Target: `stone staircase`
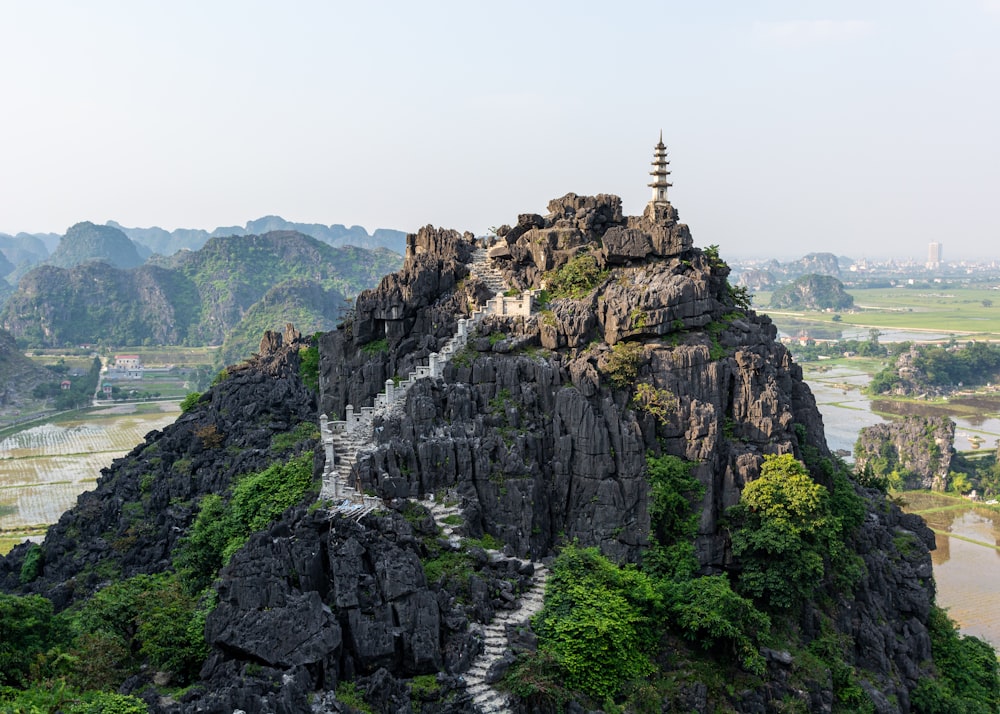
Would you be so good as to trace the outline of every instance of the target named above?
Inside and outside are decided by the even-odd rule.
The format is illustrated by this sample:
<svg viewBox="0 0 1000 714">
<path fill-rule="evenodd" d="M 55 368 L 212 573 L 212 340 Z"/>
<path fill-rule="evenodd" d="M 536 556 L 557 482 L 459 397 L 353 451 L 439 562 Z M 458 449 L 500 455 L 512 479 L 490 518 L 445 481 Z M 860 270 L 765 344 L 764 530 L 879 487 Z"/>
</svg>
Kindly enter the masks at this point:
<svg viewBox="0 0 1000 714">
<path fill-rule="evenodd" d="M 507 626 L 524 624 L 543 608 L 545 586 L 548 576 L 548 569 L 543 563 L 533 561 L 534 571 L 531 580 L 531 586 L 517 600 L 518 608 L 514 610 L 504 610 L 497 614 L 490 623 L 479 630 L 483 640 L 483 649 L 464 674 L 466 690 L 470 693 L 476 710 L 482 714 L 513 714 L 506 694 L 494 688 L 488 681 L 490 669 L 502 658 L 509 649 L 507 634 Z M 460 547 L 461 540 L 451 525 L 445 521 L 448 516 L 462 513 L 457 505 L 450 506 L 432 498 L 420 502 L 429 508 L 432 516 L 453 548 Z M 487 549 L 487 553 L 493 562 L 505 559 L 499 551 Z M 523 561 L 514 559 L 521 565 Z"/>
<path fill-rule="evenodd" d="M 460 319 L 455 333 L 440 352 L 430 354 L 427 365 L 419 366 L 403 381 L 386 380 L 384 391 L 376 396 L 373 405 L 356 411 L 352 405 L 347 406 L 345 420 L 329 421 L 326 414 L 320 416 L 320 428 L 326 458 L 320 499 L 332 502 L 334 511 L 357 520 L 381 506 L 379 499 L 364 494 L 359 483 L 349 482 L 358 456 L 374 448 L 373 419 L 401 406 L 408 390 L 420 379 L 440 377 L 447 362 L 464 347 L 481 320 L 487 315 L 530 316 L 536 291 L 527 291 L 516 297 L 502 295 L 507 288 L 501 273 L 491 265 L 486 250 L 481 248 L 473 251 L 469 269 L 493 294 L 484 307 L 475 309 L 470 317 Z M 544 565 L 536 561 L 530 587 L 518 600 L 518 609 L 503 611 L 481 630 L 485 646 L 465 675 L 466 687 L 477 710 L 483 714 L 513 714 L 506 696 L 486 682 L 490 669 L 508 650 L 506 625 L 526 622 L 541 609 L 548 571 Z M 461 548 L 461 538 L 444 519 L 462 512 L 458 506 L 431 500 L 420 501 L 429 508 L 433 517 L 453 548 Z M 491 550 L 487 553 L 493 561 L 505 558 L 499 551 Z"/>
<path fill-rule="evenodd" d="M 466 345 L 469 337 L 486 315 L 530 315 L 535 291 L 528 291 L 517 297 L 506 297 L 501 294 L 506 288 L 502 273 L 491 265 L 486 250 L 479 248 L 473 251 L 469 271 L 485 284 L 493 294 L 484 307 L 475 309 L 470 317 L 459 319 L 456 331 L 441 350 L 429 355 L 428 364 L 419 366 L 398 383 L 391 379 L 386 379 L 384 391 L 376 396 L 373 405 L 356 411 L 352 405 L 347 406 L 345 420 L 329 421 L 325 414 L 320 417 L 321 435 L 325 450 L 326 461 L 320 498 L 333 502 L 336 511 L 359 518 L 378 506 L 378 500 L 364 495 L 357 484 L 349 483 L 350 475 L 358 455 L 374 447 L 372 424 L 375 415 L 383 416 L 404 398 L 408 390 L 420 379 L 441 377 L 445 364 Z"/>
<path fill-rule="evenodd" d="M 482 631 L 484 644 L 483 649 L 465 674 L 466 689 L 472 696 L 474 705 L 481 714 L 513 714 L 507 694 L 496 689 L 486 681 L 492 666 L 501 659 L 509 649 L 507 634 L 507 626 L 524 624 L 543 608 L 545 584 L 548 577 L 548 570 L 545 565 L 539 562 L 533 562 L 535 570 L 532 577 L 531 586 L 518 600 L 518 609 L 501 611 Z"/>
</svg>

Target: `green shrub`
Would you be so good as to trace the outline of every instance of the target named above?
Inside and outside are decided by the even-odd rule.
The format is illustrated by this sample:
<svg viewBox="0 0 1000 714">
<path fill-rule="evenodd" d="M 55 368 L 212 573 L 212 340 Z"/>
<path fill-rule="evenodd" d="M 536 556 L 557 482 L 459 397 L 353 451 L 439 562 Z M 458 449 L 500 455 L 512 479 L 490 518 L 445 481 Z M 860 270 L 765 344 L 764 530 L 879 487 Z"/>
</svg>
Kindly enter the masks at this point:
<svg viewBox="0 0 1000 714">
<path fill-rule="evenodd" d="M 310 389 L 314 391 L 319 391 L 319 364 L 320 358 L 319 351 L 317 346 L 310 346 L 299 350 L 299 375 L 305 385 Z"/>
<path fill-rule="evenodd" d="M 579 299 L 584 297 L 608 277 L 609 271 L 601 270 L 594 256 L 587 254 L 572 259 L 556 271 L 546 273 L 545 277 L 548 295 L 552 298 L 568 298 Z"/>
<path fill-rule="evenodd" d="M 363 353 L 369 356 L 388 352 L 388 343 L 387 338 L 383 337 L 383 338 L 369 342 L 361 346 L 360 349 Z"/>
<path fill-rule="evenodd" d="M 914 714 L 950 714 L 957 711 L 966 714 L 997 714 L 997 704 L 1000 700 L 1000 675 L 996 653 L 988 643 L 976 637 L 959 635 L 956 625 L 941 608 L 933 607 L 928 622 L 934 666 L 938 674 L 937 679 L 923 678 L 911 698 Z"/>
<path fill-rule="evenodd" d="M 203 632 L 204 617 L 199 612 L 199 596 L 190 594 L 178 574 L 161 573 L 156 575 L 139 575 L 110 585 L 98 591 L 77 610 L 73 622 L 73 628 L 77 636 L 77 657 L 88 666 L 88 678 L 96 678 L 117 687 L 123 677 L 136 672 L 146 662 L 159 669 L 171 671 L 189 682 L 196 676 L 208 651 Z M 109 663 L 109 671 L 94 671 L 93 662 L 109 650 L 125 654 L 124 661 L 115 658 Z"/>
<path fill-rule="evenodd" d="M 62 629 L 59 617 L 54 615 L 52 602 L 40 595 L 14 596 L 0 593 L 0 684 L 19 687 L 28 686 L 31 667 L 37 658 L 59 642 Z"/>
<path fill-rule="evenodd" d="M 23 585 L 34 581 L 40 573 L 44 562 L 44 553 L 40 545 L 36 544 L 32 544 L 26 554 L 21 567 L 19 575 L 19 582 Z"/>
<path fill-rule="evenodd" d="M 202 392 L 190 392 L 184 397 L 180 403 L 180 408 L 182 413 L 186 413 L 195 406 L 196 406 L 202 396 Z"/>
<path fill-rule="evenodd" d="M 318 426 L 312 422 L 305 421 L 298 424 L 291 430 L 273 435 L 271 441 L 271 450 L 278 452 L 285 452 L 293 449 L 302 442 L 313 441 L 320 438 L 321 434 Z"/>
<path fill-rule="evenodd" d="M 650 659 L 657 640 L 655 614 L 660 603 L 660 597 L 648 576 L 631 566 L 619 568 L 600 554 L 595 548 L 583 549 L 572 546 L 565 549 L 555 560 L 547 586 L 545 604 L 534 623 L 539 639 L 539 654 L 551 658 L 562 674 L 562 680 L 568 688 L 581 691 L 600 700 L 618 693 L 627 682 L 646 676 L 655 669 Z"/>
<path fill-rule="evenodd" d="M 644 569 L 657 576 L 688 577 L 699 567 L 695 557 L 693 541 L 697 533 L 699 514 L 694 506 L 702 497 L 705 488 L 690 474 L 692 464 L 672 455 L 654 456 L 650 454 L 646 458 L 649 487 L 649 510 L 651 526 L 650 545 L 643 558 Z"/>
<path fill-rule="evenodd" d="M 638 375 L 638 370 L 645 358 L 644 348 L 641 342 L 619 342 L 613 346 L 611 352 L 605 364 L 604 370 L 614 387 L 623 388 L 634 383 Z"/>
<path fill-rule="evenodd" d="M 192 581 L 192 589 L 197 591 L 207 586 L 233 553 L 243 545 L 252 533 L 264 529 L 288 508 L 303 501 L 314 487 L 312 465 L 313 453 L 309 451 L 286 462 L 272 464 L 262 472 L 241 476 L 231 488 L 228 502 L 216 494 L 205 495 L 201 500 L 198 513 L 187 535 L 182 538 L 174 555 L 174 566 Z"/>
<path fill-rule="evenodd" d="M 744 668 L 758 675 L 763 675 L 766 669 L 765 660 L 759 652 L 758 635 L 770 630 L 770 619 L 750 602 L 733 591 L 725 575 L 697 577 L 684 581 L 665 581 L 663 585 L 665 598 L 672 625 L 678 629 L 684 638 L 696 643 L 704 649 L 716 648 L 735 654 Z"/>
<path fill-rule="evenodd" d="M 637 407 L 647 412 L 663 423 L 668 420 L 677 410 L 679 403 L 677 396 L 667 389 L 653 387 L 653 385 L 644 382 L 637 385 L 634 400 Z"/>
<path fill-rule="evenodd" d="M 361 693 L 353 681 L 342 681 L 337 684 L 335 692 L 337 701 L 362 714 L 372 714 L 372 709 L 364 700 Z"/>
</svg>

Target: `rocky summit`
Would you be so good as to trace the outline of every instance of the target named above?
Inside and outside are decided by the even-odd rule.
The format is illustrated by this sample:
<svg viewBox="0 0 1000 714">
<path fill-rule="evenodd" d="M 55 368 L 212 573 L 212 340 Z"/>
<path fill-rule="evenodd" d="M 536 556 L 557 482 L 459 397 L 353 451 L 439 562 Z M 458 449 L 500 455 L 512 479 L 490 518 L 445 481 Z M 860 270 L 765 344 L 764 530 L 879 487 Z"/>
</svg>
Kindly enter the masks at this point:
<svg viewBox="0 0 1000 714">
<path fill-rule="evenodd" d="M 26 578 L 30 547 L 20 545 L 0 565 L 5 591 L 46 595 L 60 608 L 77 607 L 116 579 L 167 572 L 192 573 L 210 502 L 224 524 L 254 503 L 237 476 L 305 457 L 317 483 L 304 498 L 264 523 L 249 516 L 247 534 L 206 569 L 210 605 L 201 620 L 207 648 L 184 690 L 164 688 L 165 665 L 137 667 L 119 686 L 157 712 L 554 712 L 559 711 L 918 712 L 940 674 L 934 663 L 933 535 L 918 517 L 905 515 L 878 490 L 863 487 L 829 453 L 814 398 L 769 319 L 750 310 L 748 295 L 728 282 L 729 269 L 714 247 L 699 250 L 670 202 L 654 199 L 641 216 L 624 216 L 619 197 L 566 195 L 549 203 L 547 215 L 524 214 L 486 239 L 429 226 L 408 237 L 405 265 L 359 297 L 341 325 L 312 342 L 293 331 L 267 334 L 259 352 L 194 402 L 178 422 L 115 463 L 50 532 Z M 318 352 L 318 394 L 302 384 Z M 779 501 L 791 484 L 809 495 L 805 503 Z M 613 607 L 634 613 L 596 631 Z M 609 589 L 595 600 L 574 583 Z M 780 532 L 797 546 L 754 538 Z M 605 613 L 581 625 L 580 612 Z"/>
</svg>

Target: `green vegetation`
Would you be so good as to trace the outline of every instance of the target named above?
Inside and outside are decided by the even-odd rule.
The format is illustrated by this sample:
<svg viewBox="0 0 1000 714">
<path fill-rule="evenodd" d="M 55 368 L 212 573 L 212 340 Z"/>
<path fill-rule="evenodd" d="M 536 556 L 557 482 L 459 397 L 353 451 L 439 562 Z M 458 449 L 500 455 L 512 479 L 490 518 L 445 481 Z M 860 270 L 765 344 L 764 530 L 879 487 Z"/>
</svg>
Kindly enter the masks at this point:
<svg viewBox="0 0 1000 714">
<path fill-rule="evenodd" d="M 384 337 L 370 342 L 369 342 L 361 346 L 360 349 L 364 354 L 371 356 L 388 352 L 388 339 Z"/>
<path fill-rule="evenodd" d="M 860 574 L 860 565 L 844 544 L 863 519 L 864 507 L 842 471 L 826 461 L 827 476 L 833 480 L 832 490 L 813 480 L 803 464 L 789 454 L 765 456 L 760 476 L 745 486 L 739 503 L 727 512 L 734 526 L 731 533 L 733 552 L 740 560 L 743 568 L 739 578 L 740 590 L 764 605 L 779 611 L 793 608 L 812 597 L 820 585 L 828 578 L 849 587 Z"/>
<path fill-rule="evenodd" d="M 619 342 L 614 345 L 604 365 L 604 372 L 615 387 L 623 388 L 634 383 L 638 376 L 638 370 L 645 358 L 645 354 L 643 344 L 639 342 Z"/>
<path fill-rule="evenodd" d="M 271 437 L 271 447 L 273 451 L 279 454 L 293 450 L 297 446 L 305 442 L 312 442 L 320 438 L 321 434 L 318 426 L 311 422 L 301 422 L 289 431 L 278 433 Z"/>
<path fill-rule="evenodd" d="M 572 259 L 560 268 L 545 274 L 546 288 L 549 298 L 563 298 L 582 299 L 607 278 L 611 272 L 600 268 L 595 257 L 589 254 L 585 254 Z"/>
<path fill-rule="evenodd" d="M 213 493 L 202 497 L 197 515 L 188 534 L 181 540 L 175 559 L 175 566 L 190 582 L 193 589 L 200 590 L 210 583 L 215 574 L 246 541 L 251 534 L 266 527 L 288 508 L 302 502 L 315 487 L 313 480 L 313 452 L 306 452 L 299 457 L 273 464 L 261 472 L 240 477 L 230 489 L 228 500 Z"/>
<path fill-rule="evenodd" d="M 33 544 L 29 549 L 23 561 L 19 576 L 19 582 L 23 585 L 34 581 L 40 573 L 44 560 L 43 550 L 39 544 Z"/>
<path fill-rule="evenodd" d="M 875 375 L 867 388 L 870 393 L 879 394 L 902 388 L 907 393 L 923 392 L 932 387 L 949 388 L 976 386 L 994 382 L 1000 377 L 1000 346 L 982 342 L 969 342 L 964 347 L 929 345 L 912 346 L 905 342 L 906 350 L 915 349 L 917 354 L 905 376 L 901 374 L 897 364 L 889 365 Z"/>
<path fill-rule="evenodd" d="M 180 405 L 181 411 L 185 413 L 197 405 L 201 398 L 202 394 L 199 392 L 190 392 L 181 400 Z"/>
<path fill-rule="evenodd" d="M 318 346 L 319 338 L 320 333 L 316 333 L 310 346 L 299 351 L 300 364 L 299 365 L 299 374 L 304 384 L 313 391 L 319 392 L 319 366 L 320 358 Z"/>
<path fill-rule="evenodd" d="M 912 697 L 913 708 L 916 714 L 951 714 L 957 712 L 965 714 L 997 714 L 997 704 L 1000 700 L 1000 671 L 998 667 L 997 654 L 989 644 L 975 637 L 959 635 L 957 627 L 942 609 L 935 607 L 931 612 L 929 626 L 932 652 L 937 678 L 922 678 Z"/>
<path fill-rule="evenodd" d="M 695 506 L 704 494 L 704 487 L 691 474 L 692 464 L 672 455 L 655 456 L 650 454 L 646 457 L 649 486 L 649 509 L 651 524 L 650 547 L 644 556 L 643 564 L 645 569 L 658 576 L 688 578 L 693 574 L 698 565 L 694 552 L 693 541 L 697 533 L 698 515 Z"/>
<path fill-rule="evenodd" d="M 647 469 L 650 487 L 651 544 L 643 559 L 643 569 L 616 566 L 593 549 L 566 547 L 554 562 L 546 593 L 545 606 L 533 622 L 540 641 L 537 653 L 519 658 L 504 682 L 514 693 L 531 701 L 543 700 L 558 708 L 580 691 L 609 711 L 657 711 L 671 689 L 670 675 L 653 675 L 670 642 L 662 637 L 677 636 L 694 644 L 696 650 L 737 665 L 747 672 L 761 674 L 765 663 L 759 652 L 760 637 L 770 630 L 770 619 L 749 600 L 733 591 L 726 576 L 696 577 L 693 541 L 697 531 L 698 511 L 695 506 L 704 489 L 690 474 L 692 465 L 674 456 L 647 456 Z"/>
<path fill-rule="evenodd" d="M 598 553 L 597 549 L 582 549 L 571 546 L 563 551 L 553 565 L 546 593 L 545 606 L 533 622 L 539 637 L 539 650 L 542 656 L 551 658 L 564 675 L 564 686 L 583 692 L 599 700 L 617 694 L 625 683 L 648 675 L 655 670 L 650 657 L 657 640 L 655 616 L 660 600 L 650 577 L 633 567 L 619 568 Z"/>
<path fill-rule="evenodd" d="M 134 702 L 130 697 L 119 700 L 87 689 L 117 689 L 125 679 L 149 664 L 186 682 L 193 681 L 208 651 L 202 631 L 210 603 L 201 596 L 188 593 L 178 575 L 162 573 L 154 576 L 142 575 L 108 585 L 80 606 L 56 615 L 50 601 L 38 595 L 18 596 L 0 594 L 0 684 L 11 689 L 0 688 L 0 705 L 13 708 L 60 699 L 69 711 L 96 712 L 120 710 L 84 707 L 107 696 L 107 702 L 116 706 Z"/>
<path fill-rule="evenodd" d="M 677 396 L 667 389 L 654 387 L 647 383 L 641 383 L 636 386 L 634 400 L 637 407 L 647 412 L 660 421 L 667 421 L 676 411 L 679 403 Z"/>
<path fill-rule="evenodd" d="M 69 379 L 71 386 L 67 389 L 62 388 L 62 381 L 67 378 L 68 369 L 63 365 L 46 365 L 54 376 L 53 381 L 39 384 L 32 391 L 32 396 L 37 399 L 53 399 L 55 408 L 61 410 L 76 409 L 90 404 L 97 388 L 100 376 L 101 360 L 96 357 L 91 360 L 89 372 L 86 376 Z"/>
</svg>

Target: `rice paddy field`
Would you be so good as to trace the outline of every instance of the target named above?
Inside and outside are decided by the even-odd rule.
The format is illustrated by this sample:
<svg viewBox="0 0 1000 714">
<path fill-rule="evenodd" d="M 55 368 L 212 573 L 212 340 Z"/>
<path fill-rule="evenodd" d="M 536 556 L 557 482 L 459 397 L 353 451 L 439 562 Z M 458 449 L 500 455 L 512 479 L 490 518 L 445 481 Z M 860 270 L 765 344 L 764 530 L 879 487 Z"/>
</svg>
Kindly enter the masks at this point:
<svg viewBox="0 0 1000 714">
<path fill-rule="evenodd" d="M 762 292 L 755 296 L 754 301 L 760 311 L 771 314 L 780 330 L 783 322 L 808 323 L 827 331 L 848 333 L 852 328 L 864 329 L 899 330 L 928 335 L 928 339 L 938 339 L 940 335 L 953 335 L 968 338 L 1000 340 L 1000 291 L 986 287 L 924 288 L 846 289 L 855 299 L 855 310 L 840 312 L 838 321 L 834 321 L 834 313 L 814 311 L 772 311 L 767 308 L 771 294 Z M 837 335 L 832 334 L 826 339 L 837 339 Z M 845 337 L 857 337 L 845 333 Z"/>
<path fill-rule="evenodd" d="M 94 487 L 102 469 L 140 443 L 148 432 L 171 424 L 180 413 L 178 401 L 148 403 L 120 404 L 87 410 L 10 434 L 0 439 L 0 553 L 4 553 L 27 537 L 40 538 L 48 526 L 58 520 L 62 513 L 74 504 L 79 494 Z"/>
</svg>

